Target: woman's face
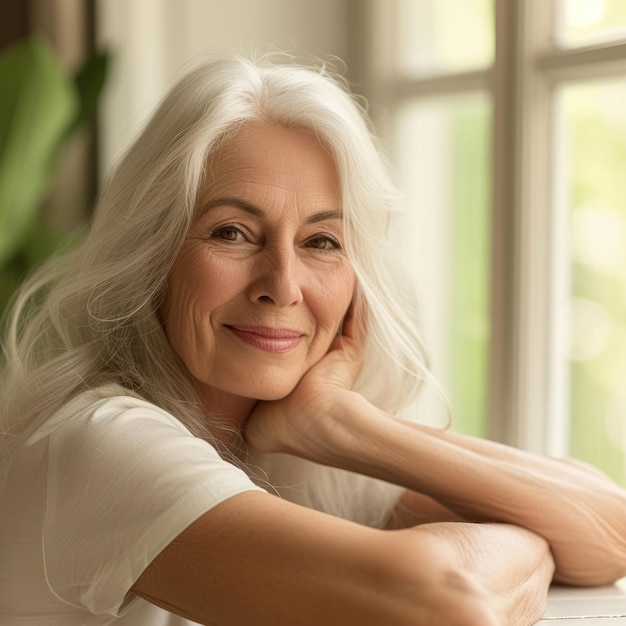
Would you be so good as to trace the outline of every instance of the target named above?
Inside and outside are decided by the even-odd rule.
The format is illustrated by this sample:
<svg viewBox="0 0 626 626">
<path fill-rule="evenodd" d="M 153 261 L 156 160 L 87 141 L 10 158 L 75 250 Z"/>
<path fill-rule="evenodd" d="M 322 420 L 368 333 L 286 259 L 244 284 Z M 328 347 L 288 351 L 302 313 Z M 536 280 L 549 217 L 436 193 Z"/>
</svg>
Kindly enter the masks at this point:
<svg viewBox="0 0 626 626">
<path fill-rule="evenodd" d="M 352 299 L 356 276 L 345 254 L 340 186 L 333 157 L 310 131 L 284 127 L 265 126 L 249 123 L 215 154 L 209 165 L 206 186 L 201 196 L 198 217 L 186 238 L 168 279 L 168 295 L 161 311 L 167 337 L 206 397 L 219 406 L 221 397 L 234 396 L 263 400 L 279 399 L 290 393 L 307 370 L 323 357 L 337 333 Z"/>
</svg>

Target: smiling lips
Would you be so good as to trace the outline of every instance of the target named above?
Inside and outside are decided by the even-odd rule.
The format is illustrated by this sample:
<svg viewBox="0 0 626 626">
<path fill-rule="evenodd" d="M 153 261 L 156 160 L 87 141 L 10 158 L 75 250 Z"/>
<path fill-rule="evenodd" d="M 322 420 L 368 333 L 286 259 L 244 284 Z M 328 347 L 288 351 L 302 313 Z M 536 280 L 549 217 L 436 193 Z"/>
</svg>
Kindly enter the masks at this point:
<svg viewBox="0 0 626 626">
<path fill-rule="evenodd" d="M 275 353 L 282 353 L 290 351 L 298 346 L 303 337 L 302 332 L 292 329 L 257 326 L 238 326 L 227 326 L 225 327 L 240 339 L 253 346 L 266 352 Z"/>
</svg>

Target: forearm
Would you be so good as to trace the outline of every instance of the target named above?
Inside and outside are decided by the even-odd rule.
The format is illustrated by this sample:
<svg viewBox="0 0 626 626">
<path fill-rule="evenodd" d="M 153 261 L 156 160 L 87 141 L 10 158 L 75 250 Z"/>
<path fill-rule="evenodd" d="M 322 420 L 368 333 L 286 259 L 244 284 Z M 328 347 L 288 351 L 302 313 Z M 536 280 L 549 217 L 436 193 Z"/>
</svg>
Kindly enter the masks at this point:
<svg viewBox="0 0 626 626">
<path fill-rule="evenodd" d="M 450 432 L 411 424 L 385 414 L 357 395 L 348 393 L 330 409 L 338 413 L 325 422 L 329 427 L 299 446 L 294 453 L 307 455 L 314 460 L 380 478 L 428 495 L 469 519 L 505 522 L 522 526 L 546 538 L 554 552 L 559 580 L 576 584 L 598 584 L 610 581 L 626 573 L 626 496 L 624 491 L 596 472 L 559 461 L 536 456 L 516 449 Z"/>
<path fill-rule="evenodd" d="M 152 561 L 132 588 L 134 592 L 151 602 L 200 624 L 252 624 L 274 626 L 296 622 L 303 626 L 329 626 L 393 624 L 397 626 L 530 626 L 541 616 L 552 571 L 551 557 L 544 540 L 522 529 L 502 525 L 454 524 L 428 525 L 409 530 L 387 531 L 372 529 L 296 505 L 267 494 L 249 492 L 228 499 L 193 522 Z"/>
<path fill-rule="evenodd" d="M 469 520 L 448 508 L 438 501 L 426 495 L 407 489 L 399 499 L 390 513 L 385 525 L 386 529 L 393 530 L 404 529 L 424 524 L 429 524 L 441 522 L 465 522 Z"/>
</svg>

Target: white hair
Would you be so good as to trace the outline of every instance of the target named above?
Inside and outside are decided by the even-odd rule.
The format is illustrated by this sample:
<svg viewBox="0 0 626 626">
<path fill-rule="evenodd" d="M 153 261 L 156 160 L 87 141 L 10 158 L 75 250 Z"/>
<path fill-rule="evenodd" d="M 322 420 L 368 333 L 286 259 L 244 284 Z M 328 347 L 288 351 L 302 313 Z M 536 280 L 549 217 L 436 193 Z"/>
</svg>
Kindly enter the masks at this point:
<svg viewBox="0 0 626 626">
<path fill-rule="evenodd" d="M 370 400 L 389 410 L 397 410 L 415 398 L 421 379 L 430 378 L 416 321 L 416 308 L 408 280 L 399 271 L 395 247 L 388 237 L 389 219 L 402 205 L 361 103 L 350 93 L 344 80 L 334 75 L 324 64 L 306 66 L 267 56 L 255 61 L 233 54 L 217 56 L 191 72 L 175 85 L 105 184 L 88 235 L 76 252 L 52 260 L 27 281 L 16 298 L 6 331 L 0 427 L 4 442 L 0 456 L 8 465 L 9 451 L 77 393 L 109 383 L 118 384 L 173 413 L 195 433 L 212 440 L 218 421 L 207 426 L 185 368 L 167 341 L 157 313 L 168 275 L 193 220 L 210 156 L 246 121 L 309 128 L 333 151 L 342 187 L 347 253 L 355 270 L 359 287 L 359 305 L 366 310 L 368 340 L 365 366 L 356 387 Z"/>
</svg>

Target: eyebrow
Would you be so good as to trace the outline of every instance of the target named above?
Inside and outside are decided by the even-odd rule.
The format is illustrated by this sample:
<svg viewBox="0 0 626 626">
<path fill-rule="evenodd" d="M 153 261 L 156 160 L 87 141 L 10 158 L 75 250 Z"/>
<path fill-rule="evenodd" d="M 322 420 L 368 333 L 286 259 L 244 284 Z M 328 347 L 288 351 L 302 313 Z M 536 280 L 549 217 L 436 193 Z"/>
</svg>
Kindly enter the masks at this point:
<svg viewBox="0 0 626 626">
<path fill-rule="evenodd" d="M 253 204 L 241 199 L 232 197 L 226 197 L 213 199 L 203 207 L 203 213 L 216 206 L 225 205 L 231 205 L 236 207 L 257 217 L 264 217 L 265 213 L 262 209 Z M 306 223 L 314 223 L 331 219 L 343 219 L 343 211 L 327 210 L 329 211 L 323 211 L 310 215 L 305 219 Z"/>
</svg>

